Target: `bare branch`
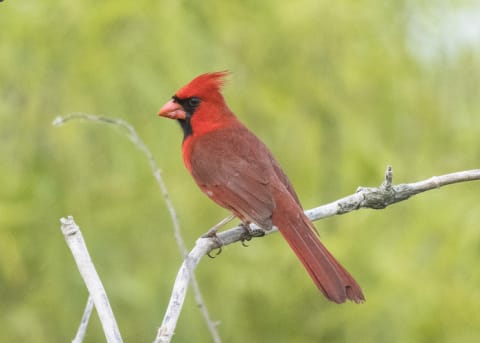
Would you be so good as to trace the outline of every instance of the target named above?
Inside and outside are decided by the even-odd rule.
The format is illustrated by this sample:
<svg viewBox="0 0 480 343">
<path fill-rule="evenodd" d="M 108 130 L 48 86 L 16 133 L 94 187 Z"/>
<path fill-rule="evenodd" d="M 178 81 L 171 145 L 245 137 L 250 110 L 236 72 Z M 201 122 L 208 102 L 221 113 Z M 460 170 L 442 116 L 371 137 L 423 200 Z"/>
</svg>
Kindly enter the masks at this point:
<svg viewBox="0 0 480 343">
<path fill-rule="evenodd" d="M 358 187 L 356 193 L 333 202 L 313 209 L 306 212 L 307 216 L 313 221 L 336 215 L 343 214 L 362 208 L 378 209 L 382 209 L 388 206 L 407 199 L 417 194 L 430 190 L 455 183 L 480 180 L 480 169 L 456 172 L 439 176 L 434 176 L 426 180 L 404 184 L 392 185 L 392 168 L 389 166 L 386 173 L 386 179 L 382 185 L 378 187 Z"/>
<path fill-rule="evenodd" d="M 60 116 L 54 119 L 53 126 L 59 126 L 73 119 L 81 119 L 104 124 L 110 124 L 119 127 L 124 130 L 129 138 L 139 149 L 146 157 L 149 163 L 155 178 L 163 196 L 172 221 L 174 236 L 183 258 L 185 259 L 188 253 L 185 243 L 181 234 L 180 226 L 177 214 L 169 195 L 166 185 L 163 180 L 161 175 L 161 171 L 153 157 L 151 152 L 143 142 L 132 125 L 122 119 L 112 118 L 84 113 L 72 113 L 66 116 Z M 194 294 L 195 300 L 203 316 L 212 337 L 214 343 L 220 343 L 221 341 L 219 333 L 216 327 L 216 323 L 212 321 L 207 307 L 206 306 L 198 282 L 193 274 L 190 278 Z"/>
<path fill-rule="evenodd" d="M 90 317 L 94 307 L 93 298 L 89 294 L 83 316 L 82 317 L 81 322 L 77 331 L 77 333 L 75 337 L 72 341 L 72 343 L 82 343 L 87 329 Z"/>
<path fill-rule="evenodd" d="M 185 257 L 188 253 L 186 246 L 182 237 L 178 217 L 170 197 L 166 186 L 161 176 L 161 170 L 156 163 L 151 152 L 143 142 L 132 125 L 122 119 L 100 116 L 84 113 L 72 113 L 66 116 L 60 116 L 54 119 L 52 124 L 55 126 L 60 126 L 71 120 L 78 119 L 86 120 L 104 124 L 111 124 L 124 130 L 127 136 L 147 158 L 155 178 L 163 196 L 173 224 L 175 238 L 183 256 Z"/>
<path fill-rule="evenodd" d="M 407 199 L 417 194 L 455 183 L 480 180 L 480 169 L 456 172 L 439 176 L 434 176 L 425 180 L 412 183 L 392 185 L 393 175 L 392 167 L 388 166 L 385 175 L 385 181 L 378 187 L 359 187 L 355 193 L 330 203 L 311 209 L 304 212 L 311 221 L 315 221 L 337 215 L 345 214 L 349 212 L 363 208 L 380 209 Z M 230 244 L 247 239 L 245 236 L 245 230 L 242 226 L 238 226 L 217 234 L 217 240 L 213 242 L 212 250 Z M 275 232 L 276 228 L 271 229 L 265 233 L 269 234 Z M 259 229 L 253 223 L 253 229 Z"/>
<path fill-rule="evenodd" d="M 304 211 L 310 220 L 314 221 L 337 215 L 344 214 L 361 208 L 382 209 L 393 204 L 407 199 L 419 193 L 438 188 L 450 184 L 469 181 L 480 180 L 480 169 L 458 172 L 439 176 L 435 176 L 425 180 L 413 183 L 392 185 L 393 177 L 392 167 L 388 166 L 385 175 L 385 181 L 378 187 L 358 187 L 356 193 L 328 204 Z M 187 265 L 193 269 L 197 266 L 203 256 L 215 249 L 240 241 L 249 240 L 254 237 L 248 235 L 244 227 L 238 226 L 217 234 L 216 238 L 200 238 L 182 265 L 177 276 L 170 301 L 161 327 L 158 332 L 155 343 L 169 342 L 173 334 L 186 294 L 189 274 L 185 271 Z M 255 231 L 261 229 L 254 224 L 250 224 L 251 229 Z M 270 234 L 278 231 L 275 227 L 265 233 Z"/>
<path fill-rule="evenodd" d="M 85 283 L 90 295 L 93 300 L 105 334 L 108 343 L 121 343 L 122 339 L 104 288 L 92 262 L 84 241 L 83 236 L 79 228 L 74 221 L 73 217 L 61 218 L 61 230 L 71 251 L 81 275 Z"/>
<path fill-rule="evenodd" d="M 173 336 L 175 329 L 186 295 L 192 272 L 200 262 L 201 258 L 213 249 L 213 240 L 209 238 L 199 238 L 196 243 L 195 246 L 184 261 L 177 275 L 174 285 L 173 291 L 161 326 L 157 333 L 157 336 L 154 343 L 165 343 L 170 342 Z"/>
<path fill-rule="evenodd" d="M 65 117 L 59 117 L 54 121 L 54 125 L 59 125 L 71 119 L 84 119 L 117 125 L 127 130 L 127 135 L 139 148 L 146 156 L 163 194 L 171 215 L 175 230 L 175 236 L 185 259 L 177 275 L 168 307 L 164 319 L 155 339 L 155 343 L 171 342 L 185 298 L 189 283 L 192 282 L 197 302 L 203 314 L 215 342 L 220 342 L 216 325 L 210 318 L 201 298 L 198 287 L 193 275 L 193 271 L 199 263 L 201 258 L 213 250 L 233 243 L 252 239 L 254 236 L 250 235 L 244 227 L 238 226 L 217 234 L 215 238 L 199 238 L 192 250 L 188 255 L 180 234 L 178 220 L 164 183 L 161 177 L 161 173 L 155 162 L 151 153 L 138 136 L 132 126 L 122 120 L 103 117 L 80 113 L 75 113 Z M 305 211 L 308 218 L 313 221 L 346 213 L 363 208 L 382 209 L 393 204 L 407 199 L 419 193 L 455 183 L 476 180 L 480 180 L 480 169 L 458 172 L 439 176 L 435 176 L 423 181 L 405 184 L 393 185 L 393 172 L 390 166 L 386 170 L 384 182 L 378 187 L 359 187 L 355 193 L 328 204 Z M 250 229 L 254 232 L 260 230 L 255 224 L 251 224 Z M 270 234 L 277 231 L 275 227 L 265 233 Z"/>
</svg>

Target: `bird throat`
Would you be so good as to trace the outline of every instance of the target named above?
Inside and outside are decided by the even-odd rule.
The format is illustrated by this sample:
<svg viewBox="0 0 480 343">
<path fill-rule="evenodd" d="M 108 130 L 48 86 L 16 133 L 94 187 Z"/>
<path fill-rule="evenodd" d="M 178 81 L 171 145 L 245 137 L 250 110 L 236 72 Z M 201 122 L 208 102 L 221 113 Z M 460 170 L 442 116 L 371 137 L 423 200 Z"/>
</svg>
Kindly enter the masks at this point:
<svg viewBox="0 0 480 343">
<path fill-rule="evenodd" d="M 184 135 L 183 141 L 185 141 L 193 132 L 191 124 L 191 119 L 200 103 L 199 99 L 195 97 L 184 98 L 180 98 L 175 95 L 171 98 L 176 102 L 181 105 L 186 114 L 185 119 L 177 119 L 183 131 Z M 195 99 L 197 101 L 191 101 Z"/>
<path fill-rule="evenodd" d="M 180 125 L 182 129 L 184 134 L 183 141 L 185 141 L 193 132 L 191 124 L 191 116 L 193 116 L 189 113 L 187 113 L 187 115 L 185 119 L 179 119 L 177 120 Z"/>
</svg>

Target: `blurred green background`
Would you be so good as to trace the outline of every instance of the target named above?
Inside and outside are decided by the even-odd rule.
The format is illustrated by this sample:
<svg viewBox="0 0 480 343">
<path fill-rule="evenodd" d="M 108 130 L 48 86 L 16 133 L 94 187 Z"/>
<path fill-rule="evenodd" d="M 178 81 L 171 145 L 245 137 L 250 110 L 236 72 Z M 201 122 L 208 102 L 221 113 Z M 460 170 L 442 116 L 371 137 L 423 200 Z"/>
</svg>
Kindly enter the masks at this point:
<svg viewBox="0 0 480 343">
<path fill-rule="evenodd" d="M 146 159 L 118 129 L 78 120 L 56 128 L 50 124 L 57 115 L 80 112 L 123 118 L 135 127 L 161 166 L 189 248 L 199 235 L 228 214 L 200 193 L 184 168 L 180 153 L 181 133 L 176 123 L 156 117 L 158 109 L 178 88 L 200 73 L 228 69 L 233 72 L 224 93 L 233 111 L 269 145 L 289 175 L 307 209 L 355 192 L 356 187 L 380 185 L 386 165 L 393 164 L 395 183 L 418 181 L 439 174 L 480 167 L 480 28 L 480 9 L 474 1 L 401 1 L 355 0 L 338 2 L 313 0 L 285 1 L 11 1 L 0 4 L 0 342 L 65 342 L 73 339 L 88 295 L 60 231 L 59 218 L 71 214 L 80 226 L 107 291 L 125 342 L 151 342 L 160 323 L 181 258 L 173 237 L 171 221 Z M 226 248 L 220 258 L 203 260 L 196 273 L 213 319 L 220 321 L 219 331 L 224 342 L 480 342 L 480 184 L 472 182 L 432 191 L 381 211 L 360 211 L 316 223 L 325 243 L 361 284 L 368 300 L 363 305 L 330 303 L 321 296 L 279 235 L 253 241 L 248 249 L 237 244 Z M 212 341 L 190 292 L 173 342 L 207 342 Z M 100 324 L 94 315 L 85 340 L 89 342 L 104 342 Z"/>
</svg>

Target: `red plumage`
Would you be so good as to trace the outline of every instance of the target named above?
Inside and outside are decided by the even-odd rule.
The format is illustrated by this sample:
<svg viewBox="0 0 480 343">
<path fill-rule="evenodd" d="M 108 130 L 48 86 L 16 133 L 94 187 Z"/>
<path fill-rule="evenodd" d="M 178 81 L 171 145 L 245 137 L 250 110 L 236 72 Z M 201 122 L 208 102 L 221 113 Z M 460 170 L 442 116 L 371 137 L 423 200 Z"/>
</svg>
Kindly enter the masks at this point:
<svg viewBox="0 0 480 343">
<path fill-rule="evenodd" d="M 348 272 L 341 266 L 320 241 L 314 226 L 305 215 L 294 189 L 278 163 L 269 150 L 259 139 L 240 122 L 226 104 L 221 92 L 226 72 L 217 72 L 200 75 L 178 91 L 173 98 L 161 108 L 159 115 L 178 120 L 184 132 L 182 149 L 185 165 L 202 191 L 218 204 L 229 210 L 243 222 L 247 223 L 252 222 L 266 230 L 275 225 L 298 257 L 319 289 L 330 300 L 341 303 L 348 299 L 357 302 L 363 301 L 364 297 L 360 287 Z"/>
</svg>

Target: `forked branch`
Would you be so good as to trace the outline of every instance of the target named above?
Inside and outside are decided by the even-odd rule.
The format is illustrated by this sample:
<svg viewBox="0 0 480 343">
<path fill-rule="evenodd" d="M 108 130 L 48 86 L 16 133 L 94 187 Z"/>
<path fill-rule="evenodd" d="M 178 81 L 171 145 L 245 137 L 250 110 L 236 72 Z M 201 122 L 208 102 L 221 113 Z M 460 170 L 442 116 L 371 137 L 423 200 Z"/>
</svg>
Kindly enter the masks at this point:
<svg viewBox="0 0 480 343">
<path fill-rule="evenodd" d="M 203 257 L 215 249 L 237 242 L 253 239 L 241 225 L 219 233 L 215 238 L 202 238 L 198 239 L 193 249 L 186 255 L 186 249 L 180 236 L 178 220 L 157 166 L 151 153 L 140 139 L 131 125 L 122 120 L 80 113 L 76 113 L 65 117 L 59 117 L 54 121 L 54 125 L 60 125 L 72 119 L 84 119 L 118 126 L 126 130 L 127 135 L 140 149 L 146 156 L 163 194 L 173 222 L 175 236 L 185 259 L 177 275 L 168 307 L 161 326 L 157 333 L 155 343 L 171 342 L 185 298 L 189 283 L 193 282 L 197 303 L 201 309 L 214 342 L 221 342 L 216 327 L 216 323 L 211 320 L 204 304 L 197 284 L 192 273 Z M 480 180 L 480 169 L 464 171 L 432 177 L 422 181 L 405 184 L 393 185 L 393 176 L 392 167 L 388 166 L 383 183 L 378 187 L 361 187 L 353 194 L 327 204 L 305 211 L 308 218 L 313 221 L 346 213 L 363 208 L 382 209 L 393 204 L 407 199 L 419 193 L 438 188 L 450 184 L 469 181 Z M 108 342 L 121 342 L 120 334 L 108 302 L 106 294 L 91 261 L 81 234 L 77 225 L 73 221 L 73 217 L 62 219 L 62 229 L 92 298 L 103 325 Z M 82 340 L 84 330 L 88 319 L 84 319 L 79 330 L 78 341 Z M 251 228 L 254 232 L 261 229 L 252 224 Z M 274 228 L 265 233 L 270 234 L 278 230 Z M 84 318 L 88 318 L 88 306 Z"/>
<path fill-rule="evenodd" d="M 304 211 L 310 220 L 314 221 L 364 208 L 381 209 L 393 204 L 407 199 L 419 193 L 438 188 L 450 184 L 476 180 L 480 180 L 480 169 L 464 171 L 432 177 L 426 180 L 413 183 L 393 185 L 393 172 L 392 167 L 388 165 L 383 183 L 378 187 L 359 187 L 355 193 L 328 204 Z M 198 239 L 195 246 L 185 260 L 178 273 L 170 300 L 162 325 L 158 331 L 155 343 L 170 342 L 185 298 L 189 277 L 188 269 L 193 270 L 198 264 L 203 256 L 214 250 L 233 243 L 251 239 L 246 234 L 245 227 L 238 226 L 228 230 L 218 233 L 216 239 L 210 238 L 202 238 Z M 278 231 L 274 228 L 266 232 L 268 234 Z M 260 229 L 251 223 L 252 230 Z"/>
</svg>

